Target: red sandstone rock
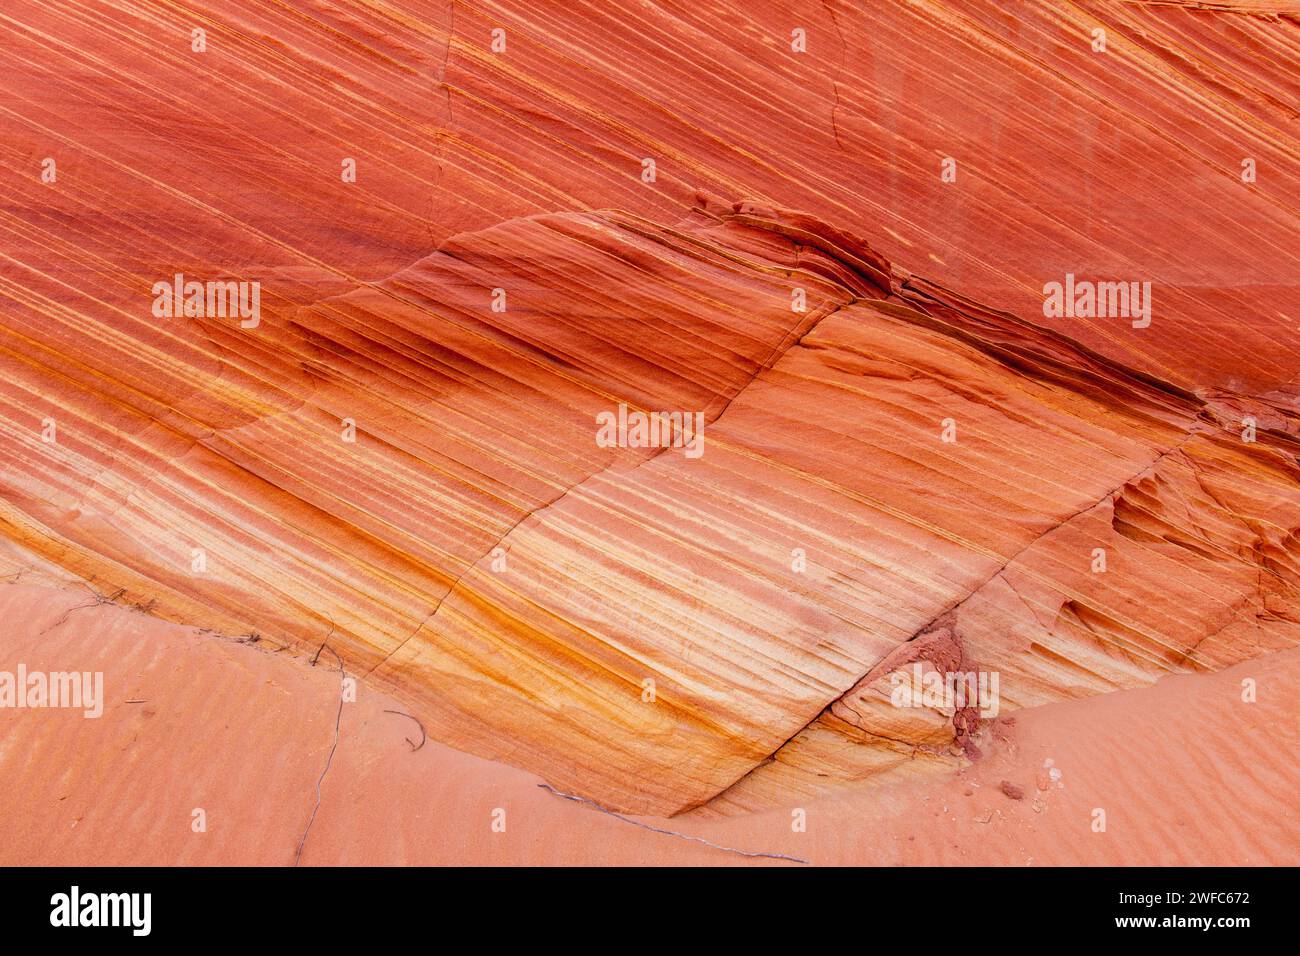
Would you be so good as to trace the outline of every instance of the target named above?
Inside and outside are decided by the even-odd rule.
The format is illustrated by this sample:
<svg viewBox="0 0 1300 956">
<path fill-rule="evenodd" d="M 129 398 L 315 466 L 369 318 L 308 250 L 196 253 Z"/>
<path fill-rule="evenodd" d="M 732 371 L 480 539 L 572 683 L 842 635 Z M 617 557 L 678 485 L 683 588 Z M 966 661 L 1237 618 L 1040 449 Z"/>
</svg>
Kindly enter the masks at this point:
<svg viewBox="0 0 1300 956">
<path fill-rule="evenodd" d="M 435 741 L 516 766 L 617 810 L 709 820 L 782 808 L 861 782 L 939 779 L 981 757 L 989 709 L 962 703 L 898 707 L 896 672 L 998 674 L 1001 712 L 1061 705 L 1274 657 L 1300 644 L 1300 317 L 1295 14 L 1264 4 L 1214 5 L 1215 11 L 1116 3 L 1026 8 L 996 4 L 746 9 L 743 24 L 708 9 L 517 7 L 306 4 L 303 10 L 219 2 L 202 10 L 208 49 L 190 50 L 195 15 L 116 1 L 72 10 L 22 1 L 4 12 L 0 121 L 8 154 L 0 317 L 0 528 L 24 554 L 169 621 L 283 641 L 306 654 L 327 641 L 350 671 L 415 714 Z M 1066 275 L 1151 283 L 1152 324 L 1137 328 L 1125 317 L 1045 318 L 1041 289 Z M 153 314 L 153 286 L 176 275 L 261 283 L 259 319 Z M 620 408 L 702 415 L 704 451 L 600 446 L 597 417 Z M 810 53 L 790 52 L 791 28 L 808 30 Z M 507 51 L 490 51 L 492 28 L 507 30 Z M 1096 26 L 1109 31 L 1104 55 L 1089 45 Z"/>
</svg>

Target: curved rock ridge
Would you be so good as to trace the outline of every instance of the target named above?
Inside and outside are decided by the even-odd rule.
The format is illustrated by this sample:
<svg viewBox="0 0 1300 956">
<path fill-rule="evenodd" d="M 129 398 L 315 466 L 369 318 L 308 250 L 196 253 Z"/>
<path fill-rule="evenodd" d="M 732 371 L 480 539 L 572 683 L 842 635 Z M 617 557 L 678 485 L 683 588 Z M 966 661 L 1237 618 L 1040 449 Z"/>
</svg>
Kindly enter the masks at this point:
<svg viewBox="0 0 1300 956">
<path fill-rule="evenodd" d="M 715 807 L 749 806 L 932 755 L 979 725 L 881 707 L 882 663 L 942 625 L 961 652 L 924 660 L 998 671 L 1008 709 L 1148 683 L 1163 672 L 1222 667 L 1296 642 L 1300 505 L 1295 414 L 1269 405 L 1251 444 L 1237 436 L 1232 395 L 1209 402 L 1004 312 L 985 308 L 894 267 L 866 242 L 807 214 L 701 195 L 686 220 L 668 226 L 616 211 L 539 215 L 460 235 L 401 272 L 302 307 L 268 311 L 255 331 L 204 319 L 205 376 L 166 349 L 118 341 L 151 369 L 152 406 L 138 397 L 131 363 L 103 362 L 104 338 L 54 335 L 62 366 L 7 354 L 3 413 L 23 449 L 4 472 L 4 523 L 20 543 L 167 616 L 330 646 L 416 708 L 437 740 L 520 765 L 616 808 L 668 815 L 726 794 Z M 599 446 L 597 416 L 620 407 L 703 415 L 703 450 Z M 32 407 L 59 421 L 59 442 L 42 442 Z M 1108 553 L 1106 572 L 1093 572 L 1096 547 Z M 80 362 L 97 373 L 73 379 L 66 368 Z"/>
<path fill-rule="evenodd" d="M 469 860 L 496 865 L 804 865 L 1035 865 L 1285 865 L 1293 860 L 1300 822 L 1277 808 L 1277 795 L 1294 792 L 1300 772 L 1292 758 L 1300 733 L 1290 692 L 1300 676 L 1300 649 L 1269 655 L 1218 673 L 1173 676 L 1152 687 L 1020 711 L 985 734 L 979 763 L 939 780 L 901 773 L 800 804 L 810 825 L 803 833 L 792 829 L 790 807 L 739 816 L 692 814 L 639 824 L 554 795 L 535 775 L 425 740 L 403 705 L 369 687 L 339 710 L 337 662 L 324 653 L 315 666 L 271 640 L 241 641 L 163 621 L 119 604 L 91 600 L 85 588 L 0 542 L 0 605 L 6 650 L 34 668 L 60 670 L 72 662 L 104 674 L 103 714 L 89 721 L 73 710 L 7 713 L 0 768 L 0 863 L 81 866 L 270 865 L 457 865 Z M 1099 806 L 1109 811 L 1105 836 L 1085 828 Z M 1259 688 L 1256 703 L 1243 704 L 1240 687 L 1247 678 Z M 192 829 L 195 806 L 206 811 L 206 832 Z M 505 833 L 488 824 L 503 811 L 509 816 Z M 1233 766 L 1207 784 L 1207 767 Z M 1024 799 L 1008 799 L 1004 784 L 1018 788 Z"/>
</svg>

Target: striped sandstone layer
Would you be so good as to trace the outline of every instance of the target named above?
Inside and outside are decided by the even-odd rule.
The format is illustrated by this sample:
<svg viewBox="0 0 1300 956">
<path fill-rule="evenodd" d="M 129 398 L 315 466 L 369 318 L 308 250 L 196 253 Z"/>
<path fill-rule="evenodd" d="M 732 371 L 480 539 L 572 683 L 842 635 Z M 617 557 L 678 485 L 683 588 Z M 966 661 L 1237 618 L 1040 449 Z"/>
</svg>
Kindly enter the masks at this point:
<svg viewBox="0 0 1300 956">
<path fill-rule="evenodd" d="M 172 411 L 169 427 L 139 412 L 104 421 L 105 395 L 65 409 L 59 443 L 28 439 L 30 486 L 6 506 L 15 538 L 81 574 L 106 580 L 164 614 L 317 642 L 328 636 L 350 664 L 418 707 L 438 739 L 523 765 L 620 808 L 669 814 L 701 803 L 744 777 L 743 793 L 769 775 L 746 776 L 771 754 L 813 776 L 853 777 L 916 755 L 916 735 L 891 733 L 900 713 L 867 693 L 884 660 L 948 613 L 964 650 L 954 662 L 1001 672 L 1010 707 L 1143 684 L 1170 670 L 1223 666 L 1294 643 L 1299 515 L 1294 416 L 1264 404 L 1256 442 L 1242 442 L 1226 398 L 1211 403 L 1123 368 L 1053 332 L 968 302 L 895 269 L 861 240 L 799 213 L 701 198 L 693 221 L 669 229 L 618 213 L 536 217 L 465 235 L 391 278 L 261 323 L 257 364 L 223 343 L 227 329 L 211 328 L 221 426 Z M 617 402 L 644 409 L 704 409 L 706 453 L 596 447 L 594 416 Z M 487 292 L 506 261 L 531 264 L 498 314 Z M 10 379 L 32 397 L 46 389 L 30 363 L 12 362 Z M 1109 549 L 1108 573 L 1092 572 L 1095 547 Z M 201 574 L 187 562 L 194 546 L 212 557 Z M 338 422 L 356 420 L 357 441 L 343 442 Z M 808 295 L 807 312 L 790 308 L 794 288 Z"/>
<path fill-rule="evenodd" d="M 1129 4 L 745 8 L 468 6 L 429 12 L 425 5 L 17 4 L 1 13 L 3 167 L 10 186 L 0 232 L 0 521 L 7 537 L 72 573 L 170 619 L 316 647 L 327 637 L 349 666 L 417 711 L 437 740 L 532 770 L 561 787 L 634 812 L 755 810 L 896 766 L 946 765 L 976 744 L 957 715 L 888 707 L 887 670 L 910 659 L 998 671 L 1007 710 L 1145 685 L 1170 672 L 1217 670 L 1297 643 L 1297 398 L 1296 21 L 1289 13 L 1225 13 Z M 1044 320 L 1039 289 L 1066 274 L 1149 279 L 1157 292 L 1151 328 L 1113 319 Z M 261 323 L 153 317 L 149 288 L 176 273 L 262 282 Z M 705 414 L 705 455 L 597 447 L 594 416 L 618 406 Z M 808 29 L 812 54 L 790 53 L 791 28 Z M 40 182 L 44 156 L 58 159 L 58 182 Z M 357 159 L 357 183 L 339 180 L 341 158 Z M 1240 182 L 1241 157 L 1257 161 L 1258 182 Z M 1109 30 L 1106 55 L 1088 46 L 1097 25 Z M 207 29 L 208 50 L 190 51 L 193 26 Z M 959 162 L 955 184 L 938 176 L 946 156 Z M 488 46 L 497 25 L 510 37 L 502 55 Z"/>
</svg>

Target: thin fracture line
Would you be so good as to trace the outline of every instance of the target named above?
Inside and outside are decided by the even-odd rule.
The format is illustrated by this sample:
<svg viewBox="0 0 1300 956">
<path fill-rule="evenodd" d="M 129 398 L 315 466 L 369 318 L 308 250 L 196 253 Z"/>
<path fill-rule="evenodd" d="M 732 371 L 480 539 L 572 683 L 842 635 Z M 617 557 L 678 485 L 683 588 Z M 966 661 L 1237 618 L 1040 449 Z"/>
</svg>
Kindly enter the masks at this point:
<svg viewBox="0 0 1300 956">
<path fill-rule="evenodd" d="M 338 710 L 336 716 L 334 742 L 329 752 L 325 766 L 316 782 L 316 799 L 311 815 L 298 845 L 293 866 L 298 867 L 301 858 L 307 837 L 319 810 L 322 798 L 322 783 L 331 766 L 334 755 L 339 745 L 341 718 L 344 703 L 342 691 L 340 686 Z M 347 676 L 341 658 L 333 648 L 328 648 L 327 643 L 323 643 L 312 660 L 313 666 L 323 649 L 329 649 L 338 662 L 340 674 L 344 680 Z"/>
<path fill-rule="evenodd" d="M 809 865 L 811 861 L 778 853 L 748 851 L 718 844 L 703 838 L 661 828 L 635 820 L 604 807 L 590 799 L 560 791 L 546 783 L 539 783 L 538 786 L 564 799 L 589 805 L 603 813 L 630 824 L 653 832 L 703 844 L 715 849 L 751 858 L 779 859 Z"/>
</svg>

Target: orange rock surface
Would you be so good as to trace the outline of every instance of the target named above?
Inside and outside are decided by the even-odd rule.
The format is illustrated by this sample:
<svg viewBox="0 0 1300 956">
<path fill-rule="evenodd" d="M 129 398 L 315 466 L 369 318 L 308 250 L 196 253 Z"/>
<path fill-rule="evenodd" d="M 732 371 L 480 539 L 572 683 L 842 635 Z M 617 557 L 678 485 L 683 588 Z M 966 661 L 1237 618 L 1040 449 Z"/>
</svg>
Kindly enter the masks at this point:
<svg viewBox="0 0 1300 956">
<path fill-rule="evenodd" d="M 70 659 L 104 672 L 108 699 L 99 720 L 59 711 L 9 713 L 0 749 L 0 865 L 425 865 L 802 865 L 889 865 L 1253 865 L 1293 863 L 1300 826 L 1294 807 L 1280 799 L 1299 783 L 1292 756 L 1300 733 L 1291 692 L 1300 676 L 1300 651 L 1286 651 L 1215 674 L 1169 676 L 1154 687 L 1024 710 L 997 723 L 984 739 L 985 757 L 964 772 L 932 778 L 890 773 L 873 783 L 762 812 L 730 816 L 620 819 L 548 793 L 535 775 L 425 741 L 401 704 L 369 689 L 339 710 L 338 669 L 326 653 L 315 666 L 268 640 L 249 645 L 162 621 L 129 608 L 91 603 L 84 588 L 28 571 L 17 584 L 0 589 L 0 613 L 22 625 L 6 629 L 6 649 L 36 667 L 65 667 Z M 1243 707 L 1239 683 L 1248 676 L 1258 683 L 1259 703 Z M 1107 811 L 1105 832 L 1092 831 L 1095 809 Z M 792 829 L 793 809 L 802 810 L 807 829 Z M 1020 801 L 1004 795 L 1002 781 L 1023 792 Z M 205 827 L 196 831 L 194 811 L 203 810 Z"/>
<path fill-rule="evenodd" d="M 383 786 L 360 768 L 395 745 L 382 701 L 418 720 L 439 757 L 394 789 L 393 812 L 416 806 L 438 767 L 484 799 L 519 786 L 538 814 L 561 813 L 528 775 L 614 811 L 677 819 L 732 847 L 754 837 L 791 855 L 790 806 L 915 811 L 966 773 L 1014 772 L 1032 790 L 1041 735 L 1117 806 L 1126 798 L 1103 782 L 1125 720 L 1158 733 L 1186 692 L 1219 761 L 1247 762 L 1275 784 L 1295 777 L 1266 753 L 1295 739 L 1290 703 L 1227 698 L 1257 671 L 1284 687 L 1300 640 L 1300 69 L 1300 14 L 1288 4 L 973 3 L 680 5 L 213 3 L 161 6 L 140 0 L 64 5 L 18 1 L 0 12 L 0 139 L 7 200 L 0 218 L 0 522 L 15 590 L 0 665 L 36 655 L 56 585 L 140 608 L 157 622 L 95 605 L 57 625 L 68 663 L 163 659 L 201 687 L 245 666 L 290 689 L 236 703 L 167 684 L 166 726 L 194 736 L 189 757 L 134 731 L 122 691 L 75 763 L 29 713 L 17 736 L 42 755 L 24 801 L 56 827 L 63 779 L 124 793 L 103 748 L 174 777 L 205 753 L 224 754 L 233 714 L 285 713 L 285 733 L 248 737 L 277 806 L 264 854 L 163 842 L 180 862 L 279 862 L 322 753 L 301 749 L 329 676 L 304 664 L 325 643 L 362 685 L 346 777 L 355 809 Z M 958 707 L 896 707 L 896 674 L 913 668 L 998 674 L 999 717 Z M 1045 285 L 1066 278 L 1149 283 L 1150 325 L 1121 316 L 1047 318 Z M 186 279 L 260 282 L 259 316 L 156 314 L 154 284 Z M 702 415 L 702 449 L 603 446 L 597 422 L 620 409 Z M 1195 862 L 1295 861 L 1293 819 L 1251 844 L 1216 838 L 1188 851 Z M 430 843 L 349 849 L 335 808 L 317 862 L 430 861 Z M 437 861 L 540 862 L 485 842 L 438 846 Z M 282 658 L 249 657 L 217 635 L 287 648 Z M 1039 862 L 1095 862 L 1088 852 L 1041 849 Z M 1141 841 L 1095 859 L 1145 863 Z M 53 856 L 77 861 L 91 844 L 66 838 Z M 1239 760 L 1223 727 L 1251 728 Z M 938 845 L 892 861 L 938 862 Z M 201 795 L 185 793 L 168 812 L 188 814 Z M 1158 830 L 1159 807 L 1128 805 Z"/>
</svg>

